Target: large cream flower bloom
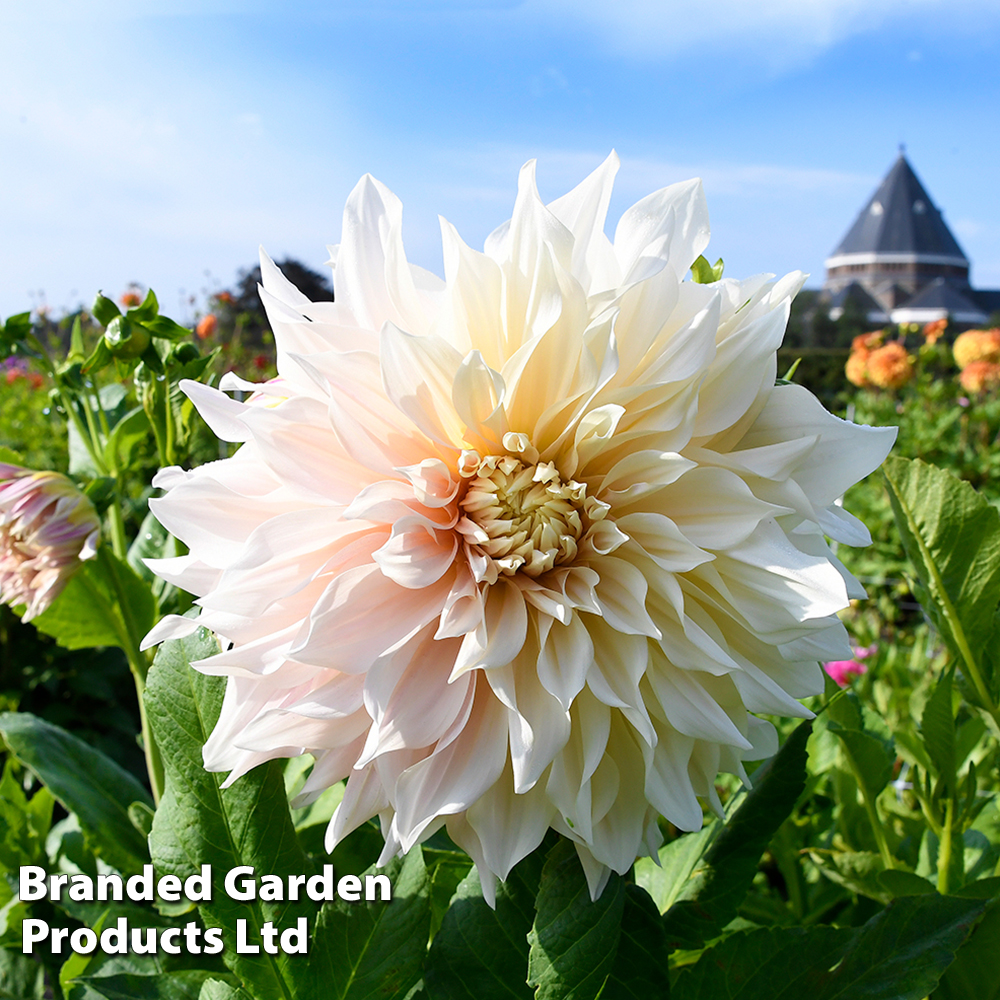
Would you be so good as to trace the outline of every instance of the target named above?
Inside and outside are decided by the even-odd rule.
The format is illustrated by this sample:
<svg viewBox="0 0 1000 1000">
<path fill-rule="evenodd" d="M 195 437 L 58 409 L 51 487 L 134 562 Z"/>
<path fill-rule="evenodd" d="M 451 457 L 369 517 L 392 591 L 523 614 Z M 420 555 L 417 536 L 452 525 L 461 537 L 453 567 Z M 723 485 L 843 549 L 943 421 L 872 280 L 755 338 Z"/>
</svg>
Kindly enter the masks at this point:
<svg viewBox="0 0 1000 1000">
<path fill-rule="evenodd" d="M 371 816 L 381 817 L 386 860 L 443 827 L 479 866 L 486 894 L 553 828 L 575 842 L 593 891 L 661 843 L 658 814 L 687 831 L 702 826 L 700 796 L 718 808 L 714 777 L 776 750 L 775 729 L 753 713 L 809 716 L 797 700 L 823 689 L 820 663 L 852 655 L 836 613 L 864 592 L 831 554 L 823 535 L 856 545 L 870 541 L 864 526 L 834 503 L 846 488 L 882 463 L 896 432 L 856 426 L 832 417 L 804 387 L 775 384 L 777 349 L 802 275 L 700 284 L 681 280 L 708 242 L 708 219 L 700 181 L 679 183 L 644 198 L 624 214 L 610 242 L 603 229 L 618 159 L 613 155 L 577 188 L 546 207 L 537 193 L 533 162 L 522 169 L 512 217 L 475 252 L 442 220 L 446 280 L 406 263 L 398 198 L 367 176 L 347 200 L 341 245 L 332 249 L 337 303 L 310 303 L 262 256 L 263 298 L 278 346 L 279 379 L 259 386 L 228 376 L 222 388 L 254 391 L 246 403 L 195 382 L 184 389 L 221 439 L 244 443 L 233 457 L 189 471 L 165 469 L 155 482 L 169 493 L 151 504 L 162 523 L 190 547 L 190 555 L 152 563 L 158 574 L 199 596 L 200 618 L 164 620 L 150 642 L 204 625 L 224 639 L 225 651 L 196 666 L 228 678 L 221 718 L 205 748 L 205 766 L 237 776 L 264 760 L 308 752 L 317 758 L 305 794 L 349 779 L 326 839 L 329 848 Z"/>
</svg>

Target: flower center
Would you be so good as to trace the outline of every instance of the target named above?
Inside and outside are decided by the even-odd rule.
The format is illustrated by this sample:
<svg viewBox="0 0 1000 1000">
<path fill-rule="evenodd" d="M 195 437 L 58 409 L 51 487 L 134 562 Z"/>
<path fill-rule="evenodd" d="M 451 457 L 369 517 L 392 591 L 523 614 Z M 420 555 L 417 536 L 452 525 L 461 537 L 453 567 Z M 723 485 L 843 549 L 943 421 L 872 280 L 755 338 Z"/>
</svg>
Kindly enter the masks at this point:
<svg viewBox="0 0 1000 1000">
<path fill-rule="evenodd" d="M 460 503 L 466 516 L 459 527 L 469 542 L 478 546 L 502 574 L 512 575 L 519 570 L 536 577 L 556 566 L 572 561 L 577 553 L 579 540 L 587 530 L 592 499 L 586 497 L 586 485 L 573 481 L 563 483 L 552 463 L 525 464 L 511 456 L 486 456 L 469 478 L 468 487 Z"/>
</svg>

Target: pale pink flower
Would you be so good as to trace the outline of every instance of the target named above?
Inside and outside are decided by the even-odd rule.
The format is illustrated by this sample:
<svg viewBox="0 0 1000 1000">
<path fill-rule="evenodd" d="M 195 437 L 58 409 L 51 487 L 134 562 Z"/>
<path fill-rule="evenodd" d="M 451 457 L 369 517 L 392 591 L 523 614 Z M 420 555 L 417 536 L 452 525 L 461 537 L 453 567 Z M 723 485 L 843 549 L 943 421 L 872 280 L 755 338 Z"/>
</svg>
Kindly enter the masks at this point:
<svg viewBox="0 0 1000 1000">
<path fill-rule="evenodd" d="M 0 461 L 0 601 L 12 606 L 27 605 L 23 620 L 28 621 L 40 614 L 56 599 L 81 561 L 95 556 L 100 535 L 100 520 L 92 504 L 67 477 L 55 472 L 31 470 Z"/>
<path fill-rule="evenodd" d="M 243 444 L 233 457 L 188 472 L 167 468 L 155 480 L 168 494 L 150 505 L 191 554 L 149 565 L 198 597 L 198 619 L 168 618 L 147 637 L 149 643 L 207 626 L 222 638 L 225 650 L 196 666 L 228 678 L 223 709 L 204 751 L 206 766 L 235 778 L 263 760 L 309 752 L 315 756 L 307 797 L 347 777 L 346 793 L 328 829 L 327 847 L 376 814 L 386 839 L 381 863 L 444 827 L 480 868 L 485 894 L 553 828 L 574 841 L 593 891 L 662 844 L 658 815 L 688 831 L 702 826 L 702 798 L 718 810 L 715 775 L 776 751 L 776 730 L 755 713 L 810 716 L 797 700 L 822 690 L 821 662 L 851 653 L 836 613 L 864 591 L 831 554 L 823 535 L 857 546 L 870 541 L 866 528 L 834 503 L 847 487 L 882 463 L 896 432 L 856 426 L 833 417 L 801 385 L 775 385 L 776 353 L 802 274 L 698 284 L 682 279 L 708 243 L 708 218 L 700 181 L 679 183 L 648 196 L 624 214 L 611 241 L 603 229 L 618 159 L 613 155 L 575 190 L 546 206 L 537 195 L 533 162 L 522 170 L 513 216 L 476 253 L 443 221 L 445 280 L 407 263 L 401 243 L 401 203 L 383 185 L 366 176 L 347 200 L 341 246 L 333 248 L 337 302 L 310 302 L 262 255 L 263 299 L 275 338 L 280 385 L 260 387 L 228 375 L 221 387 L 262 392 L 246 404 L 192 381 L 183 387 L 220 438 Z"/>
</svg>

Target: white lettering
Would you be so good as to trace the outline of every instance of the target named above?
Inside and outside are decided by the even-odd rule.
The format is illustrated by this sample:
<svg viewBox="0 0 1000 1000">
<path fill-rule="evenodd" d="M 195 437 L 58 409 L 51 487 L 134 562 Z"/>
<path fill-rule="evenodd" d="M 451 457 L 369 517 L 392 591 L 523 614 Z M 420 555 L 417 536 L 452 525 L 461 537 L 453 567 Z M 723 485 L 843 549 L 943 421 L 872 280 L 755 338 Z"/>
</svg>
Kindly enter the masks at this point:
<svg viewBox="0 0 1000 1000">
<path fill-rule="evenodd" d="M 238 954 L 259 954 L 260 950 L 259 945 L 250 945 L 247 940 L 247 921 L 244 917 L 237 920 L 237 931 L 236 950 Z"/>
<path fill-rule="evenodd" d="M 34 944 L 44 940 L 49 934 L 49 926 L 44 920 L 35 918 L 25 918 L 22 924 L 22 954 L 32 954 Z M 23 880 L 24 869 L 22 866 L 21 871 Z M 24 898 L 22 889 L 22 899 Z"/>
<path fill-rule="evenodd" d="M 390 901 L 392 897 L 391 884 L 387 876 L 383 874 L 365 876 L 365 899 L 368 901 L 375 901 L 375 886 L 378 885 L 380 894 L 380 901 Z"/>
<path fill-rule="evenodd" d="M 286 929 L 281 933 L 280 944 L 281 951 L 286 954 L 306 954 L 308 946 L 307 923 L 306 917 L 299 917 L 296 923 L 296 927 Z"/>
<path fill-rule="evenodd" d="M 340 878 L 337 884 L 337 894 L 343 899 L 349 901 L 359 901 L 361 892 L 361 881 L 359 877 L 354 875 L 345 875 Z"/>
<path fill-rule="evenodd" d="M 256 885 L 252 878 L 244 878 L 239 889 L 235 880 L 242 875 L 253 875 L 255 869 L 251 866 L 239 866 L 230 870 L 225 879 L 225 891 L 230 898 L 236 901 L 247 902 L 255 899 Z"/>
<path fill-rule="evenodd" d="M 184 882 L 184 896 L 191 901 L 211 901 L 212 896 L 211 875 L 211 866 L 203 863 L 199 874 L 190 875 Z"/>
<path fill-rule="evenodd" d="M 43 899 L 46 894 L 46 874 L 43 867 L 30 865 L 20 867 L 19 874 L 19 897 L 24 903 Z"/>
</svg>

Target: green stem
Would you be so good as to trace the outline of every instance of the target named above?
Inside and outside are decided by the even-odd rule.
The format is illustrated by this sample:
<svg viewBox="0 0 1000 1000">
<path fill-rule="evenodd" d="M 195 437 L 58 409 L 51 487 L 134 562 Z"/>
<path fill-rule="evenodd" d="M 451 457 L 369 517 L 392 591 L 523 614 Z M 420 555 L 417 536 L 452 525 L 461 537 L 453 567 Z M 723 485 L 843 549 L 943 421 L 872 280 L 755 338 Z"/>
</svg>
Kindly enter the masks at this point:
<svg viewBox="0 0 1000 1000">
<path fill-rule="evenodd" d="M 120 500 L 120 484 L 116 482 L 115 495 L 108 510 L 108 514 L 111 531 L 111 541 L 114 554 L 123 561 L 127 558 L 128 546 Z"/>
<path fill-rule="evenodd" d="M 139 706 L 143 744 L 154 803 L 159 803 L 164 787 L 164 771 L 162 759 L 148 722 L 144 700 L 145 683 L 149 665 L 148 657 L 139 648 L 142 637 L 130 612 L 126 587 L 114 559 L 109 557 L 105 548 L 98 548 L 98 557 L 114 590 L 120 615 L 115 615 L 114 609 L 107 605 L 102 595 L 95 592 L 95 596 L 106 606 L 108 619 L 112 621 L 120 639 L 120 646 L 125 654 L 134 680 Z"/>
<path fill-rule="evenodd" d="M 939 839 L 937 890 L 942 895 L 947 895 L 950 887 L 950 868 L 953 844 L 954 798 L 949 796 L 946 805 L 945 818 L 942 833 Z"/>
<path fill-rule="evenodd" d="M 175 464 L 174 453 L 174 434 L 173 417 L 171 401 L 171 385 L 169 380 L 167 380 L 164 387 L 165 411 L 165 456 L 167 466 L 171 466 Z"/>
</svg>

